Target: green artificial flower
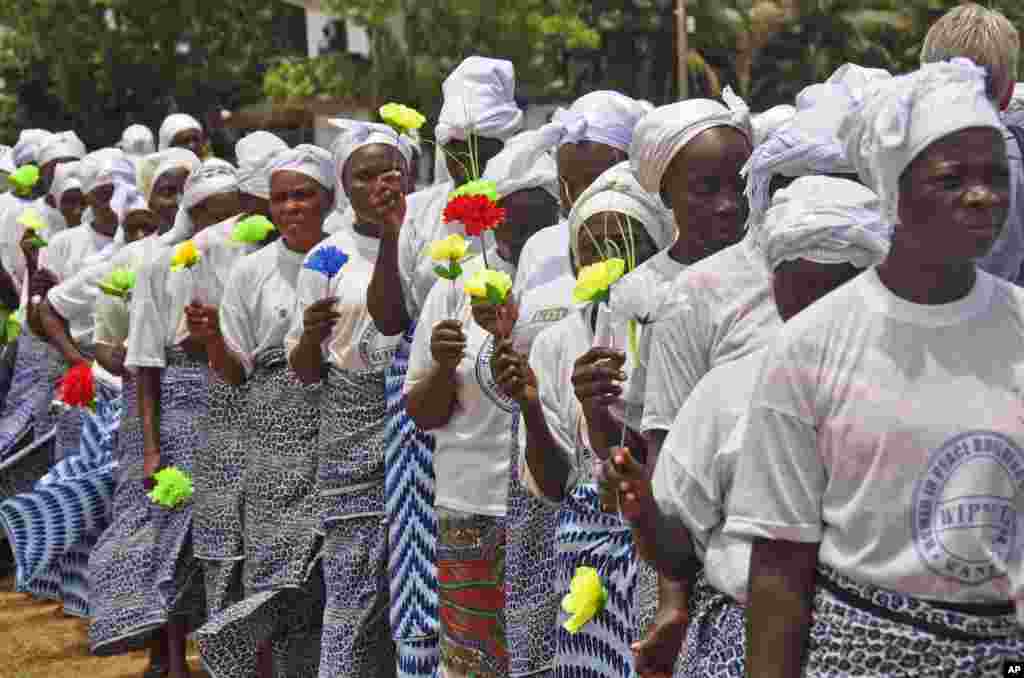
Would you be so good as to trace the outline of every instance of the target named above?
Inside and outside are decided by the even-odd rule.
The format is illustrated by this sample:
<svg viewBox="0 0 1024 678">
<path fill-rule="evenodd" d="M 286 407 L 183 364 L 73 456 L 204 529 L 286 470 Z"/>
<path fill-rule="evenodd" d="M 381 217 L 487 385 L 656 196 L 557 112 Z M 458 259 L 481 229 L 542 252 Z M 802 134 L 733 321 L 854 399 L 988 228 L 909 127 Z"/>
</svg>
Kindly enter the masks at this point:
<svg viewBox="0 0 1024 678">
<path fill-rule="evenodd" d="M 17 195 L 21 197 L 26 197 L 30 195 L 33 188 L 39 180 L 40 175 L 38 166 L 33 165 L 24 165 L 8 176 L 8 180 Z"/>
<path fill-rule="evenodd" d="M 449 200 L 462 196 L 470 196 L 481 195 L 486 197 L 493 202 L 497 203 L 499 199 L 496 182 L 489 180 L 480 179 L 468 182 L 460 186 L 449 195 Z"/>
<path fill-rule="evenodd" d="M 186 503 L 193 497 L 193 485 L 191 477 L 184 473 L 176 467 L 167 467 L 154 474 L 155 486 L 147 495 L 153 502 L 165 508 L 174 509 Z"/>
<path fill-rule="evenodd" d="M 113 269 L 106 279 L 98 283 L 98 287 L 105 293 L 114 297 L 127 298 L 134 286 L 136 278 L 136 274 L 131 270 L 123 268 Z"/>
<path fill-rule="evenodd" d="M 263 242 L 276 228 L 272 222 L 264 216 L 260 215 L 254 215 L 246 218 L 238 222 L 233 230 L 230 238 L 232 242 L 243 244 L 255 244 Z"/>
</svg>

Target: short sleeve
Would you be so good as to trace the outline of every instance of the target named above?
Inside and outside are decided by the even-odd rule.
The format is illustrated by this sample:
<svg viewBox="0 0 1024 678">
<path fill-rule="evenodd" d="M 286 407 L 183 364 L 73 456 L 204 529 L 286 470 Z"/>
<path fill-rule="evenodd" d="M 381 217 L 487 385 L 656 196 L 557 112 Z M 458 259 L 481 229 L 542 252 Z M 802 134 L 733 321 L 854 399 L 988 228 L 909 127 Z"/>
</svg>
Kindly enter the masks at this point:
<svg viewBox="0 0 1024 678">
<path fill-rule="evenodd" d="M 766 356 L 753 396 L 749 412 L 742 418 L 737 430 L 739 445 L 734 476 L 727 509 L 726 532 L 734 536 L 804 542 L 820 542 L 823 532 L 822 501 L 827 485 L 827 471 L 819 449 L 813 410 L 816 362 L 813 358 L 797 359 L 798 350 L 780 341 Z"/>
<path fill-rule="evenodd" d="M 123 347 L 128 338 L 129 330 L 130 313 L 128 304 L 122 298 L 103 294 L 97 300 L 94 313 L 95 323 L 95 343 L 118 348 Z"/>
<path fill-rule="evenodd" d="M 643 431 L 668 430 L 682 406 L 699 381 L 709 370 L 709 317 L 700 303 L 689 303 L 675 314 L 653 325 L 649 366 L 644 400 Z"/>
<path fill-rule="evenodd" d="M 245 304 L 245 296 L 251 298 L 256 287 L 247 279 L 245 266 L 236 266 L 232 272 L 227 283 L 219 308 L 219 321 L 221 334 L 228 349 L 238 357 L 247 375 L 251 375 L 254 367 L 254 354 L 257 348 L 251 315 Z"/>
<path fill-rule="evenodd" d="M 166 263 L 166 257 L 157 256 L 151 261 L 145 262 L 137 271 L 130 309 L 130 325 L 125 363 L 129 367 L 166 367 L 165 351 L 167 338 L 170 334 L 166 309 L 160 309 L 160 299 L 165 295 L 157 294 L 157 286 L 161 287 L 165 277 L 160 270 Z"/>
<path fill-rule="evenodd" d="M 570 383 L 563 383 L 560 377 L 563 371 L 558 363 L 559 357 L 564 354 L 553 340 L 559 336 L 551 331 L 556 329 L 557 325 L 538 335 L 532 347 L 529 362 L 537 378 L 538 386 L 538 396 L 544 418 L 556 446 L 550 453 L 561 456 L 570 469 L 565 488 L 567 492 L 576 486 L 580 478 L 578 447 L 580 425 L 583 418 Z M 523 464 L 528 467 L 528 462 Z"/>
<path fill-rule="evenodd" d="M 101 295 L 98 286 L 105 274 L 114 268 L 109 262 L 100 262 L 85 269 L 57 285 L 48 292 L 47 299 L 50 304 L 59 315 L 70 323 L 74 320 L 88 318 L 93 311 L 97 298 Z"/>
</svg>

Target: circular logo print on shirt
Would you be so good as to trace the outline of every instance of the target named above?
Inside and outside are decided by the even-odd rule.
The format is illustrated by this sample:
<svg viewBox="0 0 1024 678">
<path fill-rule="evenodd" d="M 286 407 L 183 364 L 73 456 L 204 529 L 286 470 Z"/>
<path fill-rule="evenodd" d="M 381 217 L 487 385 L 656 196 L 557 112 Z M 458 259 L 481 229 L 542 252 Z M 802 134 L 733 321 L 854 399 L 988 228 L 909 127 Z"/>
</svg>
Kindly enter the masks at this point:
<svg viewBox="0 0 1024 678">
<path fill-rule="evenodd" d="M 962 434 L 951 439 L 933 453 L 925 474 L 918 481 L 914 492 L 912 510 L 912 534 L 918 554 L 934 574 L 970 585 L 980 585 L 1005 574 L 996 563 L 1007 563 L 1014 552 L 1018 525 L 1015 497 L 1024 487 L 1024 454 L 1014 441 L 998 432 L 975 431 Z"/>
<path fill-rule="evenodd" d="M 501 390 L 493 376 L 490 364 L 494 351 L 494 340 L 493 335 L 488 335 L 478 354 L 475 369 L 477 379 L 482 391 L 502 410 L 509 413 L 517 412 L 518 407 L 516 401 L 509 397 Z"/>
<path fill-rule="evenodd" d="M 393 361 L 397 348 L 397 338 L 389 344 L 382 345 L 381 336 L 372 321 L 363 331 L 358 343 L 359 354 L 365 365 L 372 371 L 385 368 Z"/>
</svg>

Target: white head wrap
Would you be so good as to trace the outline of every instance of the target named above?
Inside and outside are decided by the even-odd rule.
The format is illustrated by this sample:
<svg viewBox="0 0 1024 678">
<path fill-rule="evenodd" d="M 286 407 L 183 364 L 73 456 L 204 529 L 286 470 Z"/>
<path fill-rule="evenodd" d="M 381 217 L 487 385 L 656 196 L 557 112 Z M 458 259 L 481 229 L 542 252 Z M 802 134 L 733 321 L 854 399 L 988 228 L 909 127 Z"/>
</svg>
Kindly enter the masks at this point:
<svg viewBox="0 0 1024 678">
<path fill-rule="evenodd" d="M 268 165 L 266 172 L 269 181 L 273 174 L 282 171 L 290 171 L 300 173 L 313 179 L 325 189 L 332 192 L 335 190 L 336 176 L 333 158 L 329 152 L 317 146 L 306 144 L 300 144 L 294 148 L 282 152 L 274 157 Z"/>
<path fill-rule="evenodd" d="M 119 149 L 107 148 L 89 154 L 82 159 L 80 168 L 82 189 L 83 193 L 87 194 L 99 187 L 112 184 L 123 183 L 135 185 L 136 181 L 136 168 L 133 162 Z"/>
<path fill-rule="evenodd" d="M 146 126 L 138 124 L 133 124 L 124 130 L 120 141 L 117 146 L 127 154 L 134 156 L 144 156 L 152 153 L 156 150 L 152 131 Z"/>
<path fill-rule="evenodd" d="M 39 146 L 37 152 L 37 163 L 40 167 L 53 160 L 64 158 L 70 158 L 81 159 L 86 153 L 86 146 L 72 130 L 53 134 L 46 138 Z"/>
<path fill-rule="evenodd" d="M 772 203 L 757 234 L 759 248 L 771 270 L 784 261 L 802 259 L 822 264 L 848 263 L 859 268 L 867 268 L 880 264 L 888 252 L 892 228 L 881 216 L 878 196 L 871 190 L 854 181 L 822 176 L 808 176 L 799 178 L 773 196 Z"/>
<path fill-rule="evenodd" d="M 236 143 L 235 150 L 238 166 L 239 190 L 244 193 L 269 200 L 269 176 L 266 171 L 269 164 L 276 155 L 289 149 L 287 143 L 274 134 L 264 131 L 257 131 L 245 136 Z"/>
<path fill-rule="evenodd" d="M 1024 126 L 1024 83 L 1016 83 L 1013 92 L 1011 99 L 1007 107 L 1002 114 L 1003 122 L 1007 125 Z"/>
<path fill-rule="evenodd" d="M 594 142 L 603 144 L 627 153 L 637 124 L 652 109 L 649 105 L 614 91 L 596 91 L 579 98 L 567 109 L 559 108 L 549 123 L 542 128 L 552 135 L 552 146 L 560 146 L 567 143 Z"/>
<path fill-rule="evenodd" d="M 145 156 L 139 164 L 139 179 L 138 184 L 147 202 L 150 200 L 157 181 L 166 172 L 177 169 L 186 169 L 189 174 L 195 171 L 203 162 L 188 149 L 173 147 L 162 151 Z"/>
<path fill-rule="evenodd" d="M 892 79 L 888 72 L 880 69 L 867 69 L 851 64 L 844 64 L 824 83 L 808 86 L 797 96 L 797 111 L 791 120 L 772 133 L 762 143 L 757 145 L 742 171 L 747 178 L 746 194 L 750 208 L 748 227 L 757 225 L 770 205 L 769 187 L 773 176 L 799 177 L 814 174 L 851 174 L 855 172 L 853 165 L 847 160 L 844 148 L 836 135 L 840 124 L 851 109 L 859 105 L 872 83 Z"/>
<path fill-rule="evenodd" d="M 37 162 L 37 154 L 39 147 L 52 133 L 41 129 L 28 129 L 21 132 L 18 139 L 13 149 L 13 160 L 16 167 Z"/>
<path fill-rule="evenodd" d="M 753 130 L 753 144 L 755 148 L 760 145 L 775 131 L 791 120 L 796 113 L 796 109 L 793 105 L 784 104 L 775 106 L 761 113 L 752 116 L 751 123 Z"/>
<path fill-rule="evenodd" d="M 748 138 L 752 138 L 749 107 L 727 86 L 721 94 L 726 105 L 710 99 L 692 99 L 657 108 L 642 119 L 635 129 L 629 153 L 637 178 L 644 189 L 656 195 L 660 195 L 663 176 L 672 160 L 683 148 L 699 134 L 713 127 L 727 126 L 739 131 Z"/>
<path fill-rule="evenodd" d="M 120 233 L 123 240 L 123 233 L 121 233 L 125 220 L 129 214 L 138 211 L 150 211 L 146 198 L 136 187 L 125 185 L 123 189 L 120 186 L 111 200 L 110 208 L 117 215 Z"/>
<path fill-rule="evenodd" d="M 881 198 L 883 218 L 894 224 L 898 222 L 898 198 L 900 177 L 913 160 L 930 145 L 945 137 L 968 128 L 989 127 L 1002 133 L 1003 129 L 996 109 L 986 94 L 986 71 L 965 58 L 955 58 L 950 61 L 925 64 L 918 71 L 878 83 L 862 104 L 846 116 L 838 132 L 848 156 L 864 183 L 872 187 Z"/>
<path fill-rule="evenodd" d="M 16 169 L 13 159 L 13 150 L 11 147 L 4 145 L 0 145 L 0 171 L 9 174 L 13 173 Z"/>
<path fill-rule="evenodd" d="M 343 176 L 346 164 L 353 154 L 361 148 L 375 144 L 383 144 L 397 148 L 408 164 L 412 163 L 413 149 L 412 144 L 405 135 L 400 135 L 388 125 L 343 119 L 330 119 L 330 123 L 343 130 L 332 146 L 332 152 L 337 182 L 336 190 L 347 196 L 347 192 L 343 184 Z"/>
<path fill-rule="evenodd" d="M 175 219 L 175 223 L 169 231 L 161 236 L 159 242 L 160 246 L 172 246 L 192 237 L 195 229 L 188 211 L 211 196 L 238 191 L 238 180 L 236 168 L 224 160 L 214 158 L 202 162 L 188 177 Z"/>
<path fill-rule="evenodd" d="M 166 118 L 161 125 L 159 132 L 159 150 L 164 150 L 170 147 L 175 136 L 182 131 L 195 129 L 202 132 L 204 127 L 194 118 L 190 115 L 178 113 L 170 115 Z"/>
<path fill-rule="evenodd" d="M 520 133 L 508 141 L 502 151 L 490 160 L 481 178 L 495 182 L 499 196 L 503 197 L 516 192 L 536 188 L 544 189 L 557 200 L 559 194 L 556 161 L 539 142 L 543 131 L 536 130 Z"/>
<path fill-rule="evenodd" d="M 82 185 L 80 180 L 81 164 L 78 160 L 57 165 L 54 172 L 54 177 L 50 187 L 49 195 L 53 198 L 58 209 L 63 196 L 67 191 L 75 189 L 81 190 Z"/>
<path fill-rule="evenodd" d="M 579 261 L 579 240 L 582 227 L 591 216 L 603 212 L 616 212 L 635 219 L 646 231 L 659 250 L 666 248 L 673 242 L 676 236 L 675 220 L 671 211 L 667 210 L 656 196 L 643 189 L 636 177 L 629 161 L 617 164 L 600 175 L 578 198 L 569 214 L 570 244 L 574 260 Z"/>
</svg>

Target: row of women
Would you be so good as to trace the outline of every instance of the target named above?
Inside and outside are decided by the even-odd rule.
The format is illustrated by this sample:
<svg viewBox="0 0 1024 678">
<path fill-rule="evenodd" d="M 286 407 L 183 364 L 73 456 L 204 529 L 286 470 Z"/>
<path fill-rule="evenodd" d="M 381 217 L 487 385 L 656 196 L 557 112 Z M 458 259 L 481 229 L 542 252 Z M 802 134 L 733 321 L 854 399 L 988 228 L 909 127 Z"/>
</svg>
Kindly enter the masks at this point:
<svg viewBox="0 0 1024 678">
<path fill-rule="evenodd" d="M 411 193 L 415 143 L 386 125 L 345 120 L 332 152 L 255 132 L 237 144 L 238 166 L 200 157 L 203 130 L 188 117 L 171 116 L 160 131 L 160 151 L 140 158 L 113 148 L 87 154 L 73 133 L 22 135 L 13 162 L 41 166 L 46 195 L 4 198 L 4 293 L 21 300 L 26 322 L 3 415 L 1 473 L 16 479 L 28 459 L 46 455 L 47 471 L 0 505 L 23 592 L 63 598 L 67 609 L 89 617 L 89 647 L 99 655 L 150 647 L 149 676 L 186 677 L 185 641 L 192 633 L 211 676 L 560 676 L 995 676 L 1024 655 L 1024 415 L 1024 295 L 1010 282 L 1020 271 L 1021 154 L 999 111 L 1010 102 L 1015 73 L 990 59 L 995 12 L 964 5 L 934 27 L 944 57 L 903 76 L 847 64 L 785 106 L 754 117 L 740 98 L 692 99 L 656 108 L 609 90 L 586 94 L 539 129 L 523 131 L 510 62 L 471 56 L 444 81 L 435 185 Z M 452 189 L 478 177 L 494 182 L 506 217 L 493 231 L 472 238 L 460 281 L 438 278 L 430 245 L 464 229 L 443 216 Z M 49 408 L 55 378 L 71 366 L 96 359 L 95 410 Z M 499 306 L 470 302 L 461 283 L 486 266 L 515 279 L 510 300 Z M 147 497 L 147 480 L 169 466 L 192 476 L 192 502 L 170 509 Z M 237 236 L 241 218 L 268 215 L 277 231 L 258 243 Z M 136 274 L 130 295 L 106 295 L 97 285 L 122 267 Z M 625 259 L 625 273 L 582 295 L 611 257 Z M 56 426 L 53 447 L 16 446 L 27 428 L 40 437 Z M 29 207 L 44 215 L 49 233 L 23 225 Z"/>
</svg>

